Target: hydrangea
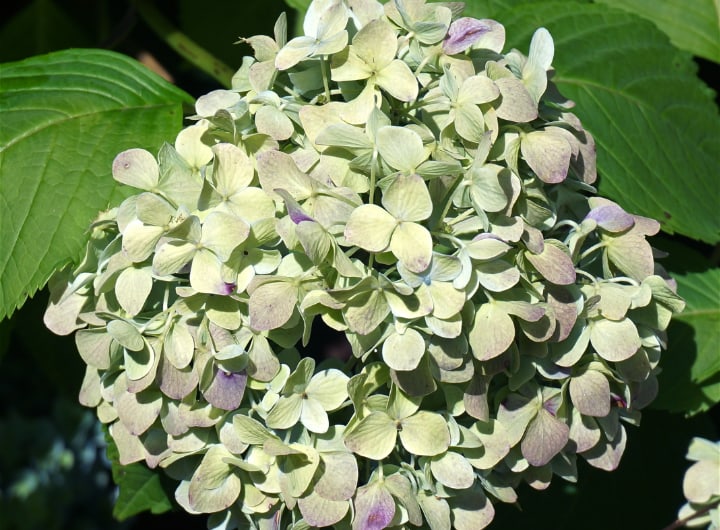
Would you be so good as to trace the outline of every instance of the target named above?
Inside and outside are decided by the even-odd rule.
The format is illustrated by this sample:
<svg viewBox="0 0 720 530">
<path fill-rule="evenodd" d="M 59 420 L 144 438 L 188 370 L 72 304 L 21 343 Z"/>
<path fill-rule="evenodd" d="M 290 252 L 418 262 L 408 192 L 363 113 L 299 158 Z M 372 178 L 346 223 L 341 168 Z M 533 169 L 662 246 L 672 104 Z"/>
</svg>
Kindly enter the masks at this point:
<svg viewBox="0 0 720 530">
<path fill-rule="evenodd" d="M 656 394 L 658 365 L 670 317 L 684 307 L 645 238 L 658 232 L 658 222 L 625 212 L 619 205 L 595 195 L 595 144 L 549 80 L 554 50 L 549 32 L 536 30 L 527 56 L 516 50 L 503 53 L 505 33 L 500 22 L 463 17 L 458 3 L 427 3 L 423 0 L 313 0 L 305 18 L 303 36 L 287 41 L 285 17 L 278 19 L 274 35 L 243 38 L 255 50 L 234 76 L 232 90 L 218 90 L 198 98 L 192 124 L 156 154 L 136 148 L 117 155 L 112 176 L 137 192 L 93 223 L 83 263 L 53 278 L 46 323 L 57 334 L 73 333 L 87 369 L 80 393 L 81 404 L 95 408 L 118 446 L 121 464 L 143 461 L 177 481 L 176 500 L 187 512 L 210 514 L 209 528 L 300 528 L 332 526 L 362 530 L 426 525 L 433 529 L 480 529 L 491 523 L 496 502 L 514 503 L 519 483 L 545 489 L 554 475 L 575 482 L 578 456 L 597 468 L 615 469 L 626 445 L 625 424 L 635 425 Z M 340 342 L 322 342 L 333 331 Z"/>
<path fill-rule="evenodd" d="M 686 458 L 694 462 L 686 471 L 683 482 L 683 493 L 688 502 L 679 511 L 678 518 L 687 528 L 704 527 L 708 530 L 715 530 L 720 529 L 720 442 L 714 442 L 701 438 L 694 438 L 690 444 Z"/>
</svg>

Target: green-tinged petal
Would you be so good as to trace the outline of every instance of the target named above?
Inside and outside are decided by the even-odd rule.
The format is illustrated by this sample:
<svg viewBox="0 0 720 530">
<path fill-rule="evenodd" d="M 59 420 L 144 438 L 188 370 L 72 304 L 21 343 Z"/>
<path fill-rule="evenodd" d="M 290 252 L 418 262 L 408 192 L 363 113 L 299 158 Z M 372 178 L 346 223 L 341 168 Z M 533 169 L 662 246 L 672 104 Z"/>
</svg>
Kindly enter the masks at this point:
<svg viewBox="0 0 720 530">
<path fill-rule="evenodd" d="M 389 213 L 401 221 L 421 221 L 427 219 L 432 213 L 433 206 L 429 191 L 424 181 L 419 175 L 414 174 L 412 175 L 399 175 L 396 178 L 383 194 L 382 203 Z M 382 128 L 381 132 L 387 130 L 387 128 Z"/>
<path fill-rule="evenodd" d="M 530 167 L 543 182 L 553 184 L 561 182 L 566 178 L 572 154 L 572 147 L 562 135 L 548 131 L 536 131 L 528 133 L 521 141 L 521 154 Z"/>
<path fill-rule="evenodd" d="M 411 222 L 400 222 L 393 233 L 390 242 L 390 249 L 395 256 L 401 261 L 406 268 L 415 273 L 420 273 L 427 269 L 430 264 L 432 257 L 432 248 L 433 242 L 430 232 L 423 226 L 417 223 Z"/>
<path fill-rule="evenodd" d="M 337 409 L 347 398 L 347 383 L 350 378 L 338 369 L 330 369 L 321 371 L 314 375 L 310 381 L 305 391 L 307 395 L 310 399 L 318 402 L 324 410 L 329 411 Z"/>
<path fill-rule="evenodd" d="M 383 360 L 391 369 L 403 371 L 413 370 L 417 367 L 425 352 L 425 342 L 421 334 L 414 329 L 409 328 L 402 334 L 395 332 L 388 337 L 383 344 L 382 351 Z"/>
<path fill-rule="evenodd" d="M 390 24 L 385 20 L 381 18 L 375 20 L 364 26 L 353 38 L 352 47 L 357 56 L 370 66 L 375 69 L 375 73 L 386 67 L 395 57 L 397 49 L 397 38 Z"/>
<path fill-rule="evenodd" d="M 280 486 L 284 495 L 297 498 L 301 496 L 306 492 L 319 465 L 320 461 L 319 455 L 315 449 L 299 444 L 291 444 L 291 448 L 298 454 L 290 454 L 278 459 L 278 465 L 280 469 Z"/>
<path fill-rule="evenodd" d="M 188 366 L 192 360 L 194 355 L 194 340 L 190 332 L 186 326 L 181 324 L 177 324 L 172 326 L 164 340 L 163 352 L 172 365 L 178 369 L 182 369 Z"/>
<path fill-rule="evenodd" d="M 411 295 L 403 296 L 391 290 L 385 290 L 385 298 L 394 316 L 401 318 L 412 319 L 418 318 L 430 314 L 433 306 L 433 302 L 428 289 L 419 289 Z"/>
<path fill-rule="evenodd" d="M 331 500 L 338 501 L 350 499 L 354 494 L 357 486 L 358 476 L 358 466 L 356 458 L 353 454 L 342 451 L 335 451 L 333 452 L 321 452 L 321 459 L 323 463 L 315 485 L 314 491 L 322 497 Z"/>
<path fill-rule="evenodd" d="M 417 497 L 421 508 L 427 522 L 431 530 L 451 530 L 450 509 L 446 500 L 439 497 L 429 492 L 420 491 Z"/>
<path fill-rule="evenodd" d="M 581 374 L 570 379 L 569 390 L 573 405 L 583 414 L 589 416 L 604 417 L 610 413 L 611 398 L 609 382 L 604 374 L 594 370 L 587 370 Z"/>
<path fill-rule="evenodd" d="M 164 199 L 153 193 L 143 193 L 138 196 L 135 203 L 137 218 L 144 223 L 149 225 L 162 226 L 170 224 L 172 217 L 175 213 L 175 209 Z"/>
<path fill-rule="evenodd" d="M 244 443 L 251 445 L 262 445 L 267 440 L 274 438 L 274 435 L 269 432 L 260 422 L 243 414 L 236 414 L 233 418 L 233 425 L 239 440 Z"/>
<path fill-rule="evenodd" d="M 529 424 L 521 445 L 521 450 L 524 457 L 532 466 L 543 466 L 549 462 L 556 454 L 564 448 L 569 439 L 569 428 L 567 424 L 556 418 L 543 408 L 540 408 L 536 416 Z"/>
<path fill-rule="evenodd" d="M 501 256 L 511 249 L 511 246 L 499 239 L 492 237 L 488 237 L 480 239 L 475 239 L 465 247 L 470 257 L 474 259 L 485 261 L 494 259 Z"/>
<path fill-rule="evenodd" d="M 153 252 L 159 240 L 166 231 L 165 227 L 159 226 L 145 225 L 140 220 L 134 219 L 124 228 L 122 244 L 123 250 L 129 259 L 133 262 L 141 262 L 148 258 Z"/>
<path fill-rule="evenodd" d="M 386 409 L 387 414 L 392 418 L 396 420 L 401 420 L 415 414 L 419 409 L 422 401 L 422 397 L 417 397 L 409 395 L 399 389 L 397 385 L 392 387 Z"/>
<path fill-rule="evenodd" d="M 385 126 L 378 131 L 376 139 L 376 145 L 381 156 L 386 163 L 397 170 L 409 173 L 413 173 L 418 166 L 427 159 L 427 154 L 424 148 L 422 140 L 418 133 L 405 127 L 395 126 Z"/>
<path fill-rule="evenodd" d="M 695 463 L 686 471 L 683 481 L 683 492 L 686 498 L 693 503 L 706 503 L 714 497 L 720 496 L 720 475 L 718 471 L 719 462 L 716 460 L 702 460 Z"/>
<path fill-rule="evenodd" d="M 393 498 L 382 482 L 375 481 L 358 489 L 354 502 L 355 514 L 353 521 L 352 530 L 381 530 L 388 527 L 395 514 L 396 507 Z"/>
<path fill-rule="evenodd" d="M 206 313 L 210 321 L 225 330 L 235 330 L 239 328 L 243 321 L 238 302 L 229 297 L 221 296 L 207 298 L 205 305 Z"/>
<path fill-rule="evenodd" d="M 107 331 L 121 346 L 132 351 L 141 351 L 145 346 L 145 342 L 137 328 L 128 322 L 121 320 L 113 320 L 107 324 Z"/>
<path fill-rule="evenodd" d="M 546 240 L 543 251 L 537 254 L 530 251 L 525 253 L 526 259 L 542 274 L 545 279 L 554 284 L 559 285 L 571 285 L 575 283 L 576 277 L 575 267 L 571 259 L 564 246 L 559 241 L 553 240 Z"/>
<path fill-rule="evenodd" d="M 474 104 L 476 105 L 490 102 L 496 99 L 500 96 L 500 91 L 493 81 L 489 78 L 483 75 L 476 75 L 466 79 L 460 87 L 457 99 L 457 104 Z"/>
<path fill-rule="evenodd" d="M 332 500 L 322 497 L 313 490 L 306 496 L 298 499 L 298 507 L 306 523 L 314 527 L 324 527 L 331 526 L 339 522 L 346 514 L 350 507 L 350 503 L 346 500 Z"/>
<path fill-rule="evenodd" d="M 617 362 L 625 360 L 629 358 L 637 352 L 641 345 L 641 341 L 636 326 L 628 317 L 619 321 L 603 320 L 590 321 L 590 342 L 599 355 L 608 361 Z"/>
<path fill-rule="evenodd" d="M 408 102 L 414 101 L 417 99 L 419 88 L 417 79 L 406 63 L 401 60 L 397 59 L 391 62 L 376 74 L 375 81 L 380 88 L 395 98 L 401 101 Z"/>
<path fill-rule="evenodd" d="M 133 187 L 149 191 L 153 190 L 157 187 L 159 180 L 159 168 L 154 156 L 146 150 L 137 148 L 127 150 L 117 155 L 113 163 L 112 170 L 113 178 L 119 182 Z"/>
<path fill-rule="evenodd" d="M 302 408 L 300 417 L 300 421 L 310 432 L 317 433 L 326 433 L 329 427 L 329 421 L 328 414 L 319 402 L 311 398 L 305 398 L 302 402 Z"/>
<path fill-rule="evenodd" d="M 578 362 L 587 349 L 590 339 L 590 328 L 584 325 L 576 324 L 572 329 L 567 338 L 563 341 L 552 345 L 553 359 L 558 366 L 567 367 L 573 366 L 577 362 Z"/>
<path fill-rule="evenodd" d="M 387 457 L 392 451 L 395 445 L 397 434 L 397 427 L 395 421 L 384 412 L 375 411 L 359 421 L 351 431 L 345 433 L 344 440 L 346 447 L 354 453 L 367 458 L 375 460 L 381 460 Z"/>
<path fill-rule="evenodd" d="M 183 206 L 189 209 L 195 208 L 202 189 L 203 182 L 198 173 L 174 147 L 166 143 L 161 148 L 158 154 L 158 161 L 160 168 L 160 181 L 159 188 L 165 197 L 174 202 L 178 206 Z M 211 160 L 212 152 L 209 147 L 201 144 L 200 148 L 207 156 L 207 161 Z M 207 127 L 206 125 L 199 131 L 203 134 Z"/>
<path fill-rule="evenodd" d="M 195 124 L 185 128 L 178 135 L 175 142 L 175 147 L 179 155 L 193 168 L 199 169 L 207 164 L 212 160 L 213 154 L 212 149 L 201 140 L 207 131 L 209 124 L 208 120 L 201 120 Z"/>
<path fill-rule="evenodd" d="M 221 143 L 211 147 L 215 156 L 213 170 L 210 179 L 215 189 L 223 199 L 227 199 L 238 191 L 250 185 L 254 174 L 254 169 L 251 161 L 244 151 L 232 144 L 226 143 Z"/>
<path fill-rule="evenodd" d="M 276 140 L 281 141 L 286 140 L 291 137 L 295 130 L 292 122 L 288 116 L 279 109 L 270 105 L 266 105 L 259 108 L 255 115 L 255 124 L 258 132 L 267 135 Z"/>
<path fill-rule="evenodd" d="M 363 80 L 369 78 L 373 72 L 371 67 L 361 58 L 357 54 L 352 47 L 333 56 L 331 64 L 331 76 L 332 80 L 338 82 L 359 80 Z"/>
<path fill-rule="evenodd" d="M 608 257 L 611 262 L 623 272 L 637 281 L 641 281 L 654 273 L 654 262 L 651 248 L 643 236 L 628 234 L 617 237 L 613 237 L 605 239 Z"/>
<path fill-rule="evenodd" d="M 298 288 L 291 283 L 282 281 L 264 283 L 250 294 L 249 305 L 250 325 L 255 329 L 261 331 L 274 329 L 282 326 L 289 320 L 297 304 L 298 296 Z"/>
<path fill-rule="evenodd" d="M 240 478 L 234 472 L 233 467 L 224 462 L 224 458 L 233 456 L 223 446 L 213 446 L 206 453 L 191 479 L 188 492 L 189 505 L 195 510 L 202 513 L 214 513 L 228 508 L 234 503 L 240 494 L 241 486 Z"/>
<path fill-rule="evenodd" d="M 98 370 L 88 364 L 85 371 L 78 397 L 78 400 L 81 405 L 94 408 L 99 406 L 102 401 L 101 386 L 100 376 Z"/>
<path fill-rule="evenodd" d="M 153 271 L 156 275 L 165 276 L 176 273 L 193 258 L 197 249 L 196 245 L 192 243 L 178 240 L 174 240 L 165 243 L 158 249 L 153 258 Z"/>
<path fill-rule="evenodd" d="M 521 81 L 513 76 L 499 78 L 494 81 L 499 90 L 502 97 L 500 104 L 496 109 L 498 118 L 509 121 L 519 123 L 527 123 L 537 118 L 538 114 L 537 106 L 532 97 Z"/>
<path fill-rule="evenodd" d="M 403 475 L 399 473 L 395 473 L 385 477 L 384 483 L 386 488 L 391 494 L 407 512 L 408 521 L 415 526 L 421 526 L 423 522 L 421 510 L 414 492 L 409 480 Z"/>
<path fill-rule="evenodd" d="M 274 189 L 284 189 L 294 198 L 299 201 L 306 199 L 313 193 L 312 179 L 300 170 L 291 156 L 279 151 L 269 150 L 256 155 L 257 167 L 260 184 L 264 191 L 274 197 L 280 198 L 274 193 Z"/>
<path fill-rule="evenodd" d="M 304 401 L 300 394 L 292 394 L 288 396 L 282 396 L 268 414 L 266 421 L 267 426 L 274 429 L 288 429 L 292 427 L 299 421 L 303 407 Z"/>
<path fill-rule="evenodd" d="M 500 405 L 497 414 L 497 420 L 503 427 L 503 437 L 511 447 L 520 441 L 529 423 L 536 415 L 539 409 L 542 405 L 538 398 L 529 399 L 518 394 L 510 394 Z"/>
<path fill-rule="evenodd" d="M 84 362 L 88 365 L 97 369 L 106 370 L 110 367 L 111 362 L 110 351 L 110 345 L 114 337 L 103 330 L 79 330 L 75 335 L 75 342 L 79 353 Z"/>
<path fill-rule="evenodd" d="M 495 467 L 499 461 L 503 459 L 510 451 L 511 445 L 506 434 L 506 429 L 498 420 L 491 420 L 488 422 L 478 422 L 474 424 L 471 431 L 481 442 L 481 448 L 475 449 L 464 450 L 463 453 L 474 468 L 482 470 L 489 470 Z M 522 436 L 525 426 L 519 435 Z"/>
<path fill-rule="evenodd" d="M 435 457 L 431 461 L 431 470 L 433 475 L 439 482 L 448 487 L 456 489 L 465 489 L 471 487 L 474 482 L 475 477 L 473 468 L 466 458 L 459 454 L 453 451 L 449 451 L 439 456 Z"/>
<path fill-rule="evenodd" d="M 475 207 L 488 212 L 498 212 L 507 208 L 508 206 L 511 194 L 510 187 L 511 175 L 508 169 L 502 167 L 494 164 L 485 164 L 481 166 L 472 165 L 468 173 L 467 178 L 471 179 L 471 184 L 470 193 L 472 201 Z"/>
<path fill-rule="evenodd" d="M 428 286 L 433 302 L 433 307 L 432 316 L 441 319 L 450 319 L 460 312 L 465 303 L 466 299 L 465 292 L 454 288 L 451 282 L 438 281 L 434 281 Z"/>
<path fill-rule="evenodd" d="M 258 188 L 253 187 L 243 189 L 233 195 L 228 202 L 223 203 L 224 207 L 230 212 L 251 224 L 262 219 L 272 218 L 275 214 L 275 205 L 273 201 L 266 192 Z M 255 225 L 251 228 L 255 229 Z"/>
<path fill-rule="evenodd" d="M 490 291 L 497 292 L 503 292 L 515 286 L 520 280 L 520 272 L 517 267 L 503 260 L 498 259 L 493 261 L 479 264 L 476 270 L 481 285 Z"/>
<path fill-rule="evenodd" d="M 307 36 L 301 36 L 293 39 L 286 44 L 278 53 L 275 59 L 275 67 L 279 70 L 286 70 L 293 67 L 299 62 L 311 54 L 315 43 L 315 38 Z"/>
<path fill-rule="evenodd" d="M 459 496 L 453 498 L 451 509 L 453 523 L 453 527 L 458 530 L 481 530 L 487 527 L 492 521 L 495 514 L 495 510 L 493 505 L 479 486 Z"/>
<path fill-rule="evenodd" d="M 193 289 L 198 292 L 205 293 L 226 295 L 231 294 L 234 290 L 234 286 L 231 282 L 225 283 L 222 273 L 222 264 L 214 253 L 208 250 L 200 249 L 193 257 L 190 276 L 190 283 Z"/>
<path fill-rule="evenodd" d="M 155 361 L 155 352 L 146 342 L 143 348 L 134 351 L 126 348 L 123 351 L 125 368 L 128 379 L 136 381 L 148 375 L 152 369 Z"/>
<path fill-rule="evenodd" d="M 152 276 L 148 270 L 130 267 L 121 272 L 116 281 L 115 290 L 116 296 L 121 306 L 130 316 L 134 316 L 141 312 L 146 300 L 152 289 L 153 281 Z"/>
<path fill-rule="evenodd" d="M 119 419 L 132 435 L 139 436 L 149 429 L 158 417 L 162 406 L 163 397 L 160 392 L 148 390 L 140 393 L 135 394 L 126 391 L 120 394 L 113 403 L 117 410 Z"/>
<path fill-rule="evenodd" d="M 357 295 L 350 300 L 344 310 L 344 318 L 350 329 L 352 331 L 361 335 L 366 335 L 376 330 L 385 319 L 390 312 L 390 308 L 382 292 L 378 290 L 368 292 Z"/>
<path fill-rule="evenodd" d="M 333 245 L 334 238 L 319 224 L 313 221 L 302 221 L 295 228 L 296 234 L 307 255 L 314 263 L 319 265 L 325 261 Z"/>
<path fill-rule="evenodd" d="M 369 150 L 373 149 L 373 145 L 369 137 L 365 134 L 361 128 L 344 123 L 332 124 L 323 129 L 317 136 L 316 141 L 319 145 L 345 147 L 352 150 Z"/>
<path fill-rule="evenodd" d="M 228 260 L 232 251 L 244 241 L 249 234 L 250 229 L 247 223 L 241 219 L 235 216 L 224 212 L 214 211 L 207 216 L 202 226 L 202 245 L 211 250 L 224 262 Z"/>
<path fill-rule="evenodd" d="M 468 339 L 474 355 L 478 360 L 485 361 L 501 355 L 512 343 L 515 336 L 515 328 L 511 317 L 502 309 L 491 303 L 487 303 L 480 306 L 469 334 Z"/>
<path fill-rule="evenodd" d="M 482 137 L 485 130 L 485 124 L 483 114 L 478 106 L 469 103 L 458 107 L 455 112 L 455 119 L 453 123 L 456 131 L 462 138 L 471 142 L 478 143 Z"/>
<path fill-rule="evenodd" d="M 377 205 L 366 204 L 355 209 L 348 220 L 344 231 L 345 239 L 350 243 L 372 252 L 381 252 L 387 249 L 393 232 L 399 222 L 392 215 Z"/>
<path fill-rule="evenodd" d="M 143 460 L 145 458 L 146 452 L 141 440 L 138 437 L 131 434 L 120 421 L 114 423 L 110 426 L 109 431 L 118 449 L 119 455 L 119 461 L 121 465 L 126 465 Z"/>
<path fill-rule="evenodd" d="M 447 424 L 445 420 L 441 415 L 422 410 L 412 416 L 401 421 L 402 428 L 399 432 L 400 439 L 406 450 L 416 455 L 434 456 L 442 453 L 448 449 L 450 442 L 450 436 Z"/>
</svg>

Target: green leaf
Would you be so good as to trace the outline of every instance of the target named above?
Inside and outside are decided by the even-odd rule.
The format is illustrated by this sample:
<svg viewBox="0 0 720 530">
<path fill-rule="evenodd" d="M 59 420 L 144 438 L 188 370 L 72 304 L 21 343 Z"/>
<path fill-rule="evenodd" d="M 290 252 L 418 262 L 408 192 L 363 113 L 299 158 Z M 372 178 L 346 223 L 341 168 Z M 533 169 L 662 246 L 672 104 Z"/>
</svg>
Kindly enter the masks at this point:
<svg viewBox="0 0 720 530">
<path fill-rule="evenodd" d="M 3 279 L 0 289 L 0 319 L 10 314 L 43 285 L 54 271 L 78 257 L 85 242 L 87 227 L 99 210 L 118 203 L 124 196 L 111 176 L 111 165 L 116 154 L 128 148 L 143 147 L 156 151 L 163 141 L 174 137 L 182 123 L 182 102 L 191 102 L 190 97 L 127 57 L 102 50 L 68 50 L 0 66 L 0 122 L 0 185 L 3 201 L 0 217 L 0 275 Z"/>
<path fill-rule="evenodd" d="M 564 1 L 525 4 L 522 9 L 493 13 L 505 26 L 509 40 L 506 47 L 527 50 L 532 32 L 542 25 L 549 30 L 556 44 L 554 67 L 558 74 L 553 79 L 565 96 L 576 102 L 575 112 L 595 138 L 598 148 L 598 169 L 602 177 L 599 193 L 616 201 L 628 211 L 661 220 L 663 229 L 669 233 L 676 232 L 711 243 L 720 240 L 720 218 L 716 214 L 715 195 L 707 192 L 715 187 L 717 153 L 720 149 L 720 121 L 712 92 L 695 77 L 696 69 L 689 56 L 672 47 L 663 34 L 649 23 L 627 13 L 608 11 L 605 6 L 578 4 L 569 9 Z M 483 3 L 472 3 L 468 14 L 489 15 L 479 10 Z"/>
<path fill-rule="evenodd" d="M 720 342 L 720 269 L 716 268 L 699 273 L 693 273 L 677 277 L 678 287 L 678 294 L 686 300 L 686 309 L 674 318 L 678 321 L 684 322 L 692 326 L 695 332 L 695 342 L 698 348 L 697 355 L 691 371 L 693 381 L 701 383 L 720 373 L 720 356 L 717 349 Z"/>
<path fill-rule="evenodd" d="M 720 62 L 720 4 L 712 0 L 696 0 L 689 2 L 682 0 L 664 0 L 660 2 L 652 0 L 596 0 L 596 2 L 633 13 L 652 22 L 669 37 L 672 43 L 679 48 L 715 62 Z"/>
<path fill-rule="evenodd" d="M 707 271 L 675 276 L 678 283 L 678 293 L 686 299 L 687 305 L 684 312 L 674 317 L 668 330 L 669 344 L 661 360 L 662 371 L 659 377 L 660 389 L 658 397 L 653 407 L 675 412 L 683 412 L 687 415 L 693 415 L 707 410 L 720 401 L 720 361 L 717 354 L 717 345 L 720 341 L 720 269 L 712 269 Z"/>
<path fill-rule="evenodd" d="M 112 437 L 106 434 L 107 448 L 107 455 L 111 462 L 113 481 L 117 484 L 119 492 L 113 510 L 113 516 L 120 521 L 147 510 L 154 514 L 160 514 L 172 510 L 172 504 L 161 483 L 160 474 L 148 469 L 144 464 L 136 463 L 124 466 L 119 464 L 119 454 Z"/>
</svg>

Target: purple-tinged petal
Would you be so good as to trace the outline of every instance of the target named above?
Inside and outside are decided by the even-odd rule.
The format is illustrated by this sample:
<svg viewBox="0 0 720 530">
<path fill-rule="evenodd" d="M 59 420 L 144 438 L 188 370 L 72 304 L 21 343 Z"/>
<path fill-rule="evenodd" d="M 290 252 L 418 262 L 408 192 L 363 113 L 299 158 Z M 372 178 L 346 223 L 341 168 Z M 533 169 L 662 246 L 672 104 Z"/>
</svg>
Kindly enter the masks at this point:
<svg viewBox="0 0 720 530">
<path fill-rule="evenodd" d="M 480 20 L 469 17 L 463 17 L 455 21 L 450 25 L 448 33 L 443 43 L 443 51 L 448 55 L 454 55 L 463 52 L 471 46 L 485 34 L 491 31 L 494 28 L 488 24 L 488 21 Z"/>
<path fill-rule="evenodd" d="M 376 482 L 367 485 L 358 489 L 356 495 L 354 503 L 356 515 L 353 524 L 353 530 L 381 530 L 387 527 L 394 516 L 395 512 L 395 503 L 391 495 L 383 485 Z"/>
<path fill-rule="evenodd" d="M 610 232 L 622 232 L 632 227 L 635 223 L 633 216 L 624 211 L 621 207 L 613 203 L 610 203 L 594 208 L 587 214 L 586 219 L 591 219 L 595 221 L 599 227 Z"/>
<path fill-rule="evenodd" d="M 220 287 L 220 291 L 222 291 L 218 294 L 228 295 L 233 294 L 233 293 L 236 289 L 237 285 L 235 283 L 231 282 L 224 282 L 224 284 Z"/>
<path fill-rule="evenodd" d="M 243 396 L 247 381 L 247 376 L 244 371 L 239 373 L 227 372 L 221 369 L 216 369 L 214 378 L 208 389 L 203 394 L 206 400 L 213 406 L 223 410 L 236 410 L 239 406 Z"/>
<path fill-rule="evenodd" d="M 304 221 L 315 221 L 314 219 L 305 213 L 299 203 L 284 189 L 277 188 L 272 191 L 274 191 L 283 198 L 290 218 L 294 224 L 298 224 Z"/>
</svg>

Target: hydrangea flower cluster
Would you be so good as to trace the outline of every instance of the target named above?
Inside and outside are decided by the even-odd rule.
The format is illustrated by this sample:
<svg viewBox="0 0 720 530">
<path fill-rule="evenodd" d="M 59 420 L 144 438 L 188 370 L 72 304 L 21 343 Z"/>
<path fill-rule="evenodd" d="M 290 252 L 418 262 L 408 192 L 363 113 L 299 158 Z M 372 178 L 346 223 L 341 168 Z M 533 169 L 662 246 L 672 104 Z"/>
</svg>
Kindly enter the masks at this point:
<svg viewBox="0 0 720 530">
<path fill-rule="evenodd" d="M 685 526 L 690 528 L 703 527 L 709 530 L 720 530 L 720 441 L 715 442 L 702 438 L 693 438 L 688 449 L 687 459 L 694 462 L 686 471 L 683 482 L 683 493 L 688 502 L 680 509 L 678 516 L 679 520 L 683 521 Z"/>
<path fill-rule="evenodd" d="M 134 148 L 118 155 L 112 169 L 114 179 L 139 191 L 93 224 L 84 262 L 54 279 L 45 323 L 57 333 L 72 333 L 87 369 L 79 398 L 108 425 L 123 464 L 141 461 L 179 481 L 175 498 L 187 512 L 211 514 L 210 528 L 380 528 L 482 529 L 493 519 L 495 502 L 516 502 L 515 488 L 523 481 L 542 490 L 555 475 L 575 482 L 577 455 L 601 469 L 615 469 L 626 445 L 625 424 L 638 424 L 641 409 L 655 397 L 659 358 L 669 320 L 684 304 L 655 262 L 646 236 L 656 234 L 660 225 L 595 195 L 595 143 L 549 80 L 554 50 L 548 31 L 536 30 L 527 57 L 515 49 L 503 54 L 505 32 L 500 22 L 462 17 L 460 3 L 427 3 L 423 0 L 313 0 L 303 24 L 304 35 L 287 41 L 285 17 L 278 19 L 274 35 L 243 38 L 254 50 L 234 77 L 232 90 L 217 90 L 197 99 L 195 121 L 156 154 Z M 331 329 L 342 339 L 334 346 L 323 340 Z"/>
</svg>

